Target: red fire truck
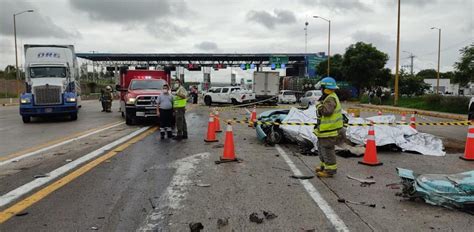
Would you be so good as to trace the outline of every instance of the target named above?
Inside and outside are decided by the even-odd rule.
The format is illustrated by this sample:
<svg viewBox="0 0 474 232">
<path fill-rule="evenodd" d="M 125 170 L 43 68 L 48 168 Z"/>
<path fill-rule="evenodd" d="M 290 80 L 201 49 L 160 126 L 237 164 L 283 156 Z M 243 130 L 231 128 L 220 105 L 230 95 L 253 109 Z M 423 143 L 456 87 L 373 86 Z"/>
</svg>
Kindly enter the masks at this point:
<svg viewBox="0 0 474 232">
<path fill-rule="evenodd" d="M 132 125 L 136 123 L 139 118 L 157 117 L 155 100 L 162 92 L 163 85 L 170 83 L 170 74 L 164 71 L 156 70 L 123 70 L 120 75 L 120 85 L 117 85 L 117 89 L 121 92 L 120 101 L 121 102 L 120 107 L 122 114 L 126 121 L 126 125 Z"/>
</svg>

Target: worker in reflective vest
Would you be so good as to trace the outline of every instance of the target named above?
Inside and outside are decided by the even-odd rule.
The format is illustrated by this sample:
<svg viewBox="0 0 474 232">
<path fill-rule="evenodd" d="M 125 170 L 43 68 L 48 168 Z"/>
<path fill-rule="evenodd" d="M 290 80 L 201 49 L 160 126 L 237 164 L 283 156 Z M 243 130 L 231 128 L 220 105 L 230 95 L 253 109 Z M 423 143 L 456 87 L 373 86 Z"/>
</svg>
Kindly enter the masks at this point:
<svg viewBox="0 0 474 232">
<path fill-rule="evenodd" d="M 323 91 L 323 96 L 319 99 L 319 103 L 316 105 L 318 118 L 318 124 L 313 131 L 318 138 L 318 150 L 321 163 L 316 169 L 316 175 L 319 177 L 331 177 L 337 172 L 337 168 L 335 152 L 335 146 L 337 143 L 340 130 L 343 128 L 343 123 L 342 108 L 338 97 L 334 91 L 338 88 L 335 79 L 328 77 L 321 79 L 321 87 Z"/>
<path fill-rule="evenodd" d="M 185 116 L 187 97 L 188 94 L 186 90 L 179 79 L 176 79 L 175 83 L 176 95 L 174 96 L 173 103 L 173 108 L 175 111 L 176 122 L 177 132 L 177 136 L 172 138 L 176 140 L 186 139 L 188 138 L 186 121 Z"/>
</svg>

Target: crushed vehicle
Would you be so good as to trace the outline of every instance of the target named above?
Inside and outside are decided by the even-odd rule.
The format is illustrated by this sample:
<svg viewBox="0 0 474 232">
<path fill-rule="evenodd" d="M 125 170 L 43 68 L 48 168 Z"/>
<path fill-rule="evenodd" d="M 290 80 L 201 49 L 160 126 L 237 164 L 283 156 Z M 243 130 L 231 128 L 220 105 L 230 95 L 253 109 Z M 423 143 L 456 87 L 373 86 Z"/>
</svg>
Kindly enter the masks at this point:
<svg viewBox="0 0 474 232">
<path fill-rule="evenodd" d="M 385 146 L 393 146 L 402 151 L 407 151 L 425 155 L 438 156 L 445 156 L 444 146 L 441 139 L 433 135 L 425 133 L 421 133 L 407 125 L 399 125 L 395 126 L 385 125 L 374 125 L 376 142 L 378 147 Z M 317 137 L 313 134 L 314 126 L 298 125 L 271 125 L 261 124 L 256 127 L 257 136 L 259 140 L 271 144 L 281 143 L 285 141 L 311 146 L 313 152 L 317 151 Z M 260 114 L 257 119 L 264 122 L 302 122 L 317 123 L 315 106 L 310 106 L 306 109 L 291 108 L 290 110 L 276 110 L 266 111 Z M 340 143 L 339 147 L 344 146 L 344 150 L 348 149 L 352 150 L 353 155 L 360 156 L 364 153 L 363 147 L 366 141 L 368 133 L 368 126 L 348 126 L 342 138 L 345 143 Z M 395 123 L 395 115 L 376 116 L 367 118 L 368 119 L 352 117 L 343 111 L 344 123 L 366 124 L 372 121 L 378 123 Z"/>
<path fill-rule="evenodd" d="M 412 200 L 419 199 L 423 199 L 426 203 L 453 209 L 459 209 L 469 213 L 474 214 L 474 170 L 455 174 L 417 174 L 410 169 L 397 168 L 397 172 L 402 181 L 402 191 L 401 196 Z"/>
</svg>

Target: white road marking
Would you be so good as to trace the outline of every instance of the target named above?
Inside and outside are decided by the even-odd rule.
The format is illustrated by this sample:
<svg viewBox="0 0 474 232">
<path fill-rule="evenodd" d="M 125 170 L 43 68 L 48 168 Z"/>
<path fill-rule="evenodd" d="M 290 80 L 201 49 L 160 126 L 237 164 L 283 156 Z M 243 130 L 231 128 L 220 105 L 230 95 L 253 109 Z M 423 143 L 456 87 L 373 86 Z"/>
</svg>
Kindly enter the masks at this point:
<svg viewBox="0 0 474 232">
<path fill-rule="evenodd" d="M 158 228 L 163 228 L 164 225 L 159 225 L 162 223 L 166 213 L 165 211 L 169 208 L 174 210 L 182 208 L 181 202 L 186 198 L 188 185 L 189 186 L 193 184 L 191 180 L 189 179 L 189 175 L 195 173 L 194 170 L 197 164 L 210 156 L 210 153 L 206 152 L 186 157 L 182 159 L 175 161 L 171 167 L 176 169 L 176 172 L 168 187 L 160 197 L 158 204 L 160 207 L 152 211 L 146 218 L 143 225 L 136 231 L 154 231 Z"/>
<path fill-rule="evenodd" d="M 324 199 L 321 195 L 311 183 L 309 180 L 299 180 L 314 201 L 323 212 L 327 218 L 335 228 L 337 232 L 338 231 L 350 231 L 345 224 Z M 294 174 L 295 175 L 302 175 L 301 171 L 295 166 L 293 162 L 288 156 L 284 150 L 277 144 L 275 147 L 288 165 Z"/>
<path fill-rule="evenodd" d="M 123 122 L 119 122 L 121 123 L 116 124 L 97 130 L 91 132 L 72 139 L 66 140 L 62 142 L 46 147 L 37 150 L 32 152 L 27 153 L 23 155 L 6 160 L 0 162 L 0 166 L 2 166 L 11 163 L 16 162 L 22 159 L 39 154 L 40 153 L 60 146 L 79 140 L 84 138 L 101 132 L 112 128 L 121 125 L 125 123 Z"/>
<path fill-rule="evenodd" d="M 143 132 L 149 129 L 151 127 L 144 127 L 135 131 L 130 134 L 119 139 L 100 148 L 77 159 L 46 174 L 47 176 L 43 178 L 39 178 L 34 180 L 15 189 L 5 194 L 0 197 L 0 208 L 5 206 L 18 199 L 22 196 L 33 190 L 42 186 L 52 181 L 70 171 L 74 169 L 80 165 L 101 155 L 105 152 L 129 140 Z"/>
</svg>

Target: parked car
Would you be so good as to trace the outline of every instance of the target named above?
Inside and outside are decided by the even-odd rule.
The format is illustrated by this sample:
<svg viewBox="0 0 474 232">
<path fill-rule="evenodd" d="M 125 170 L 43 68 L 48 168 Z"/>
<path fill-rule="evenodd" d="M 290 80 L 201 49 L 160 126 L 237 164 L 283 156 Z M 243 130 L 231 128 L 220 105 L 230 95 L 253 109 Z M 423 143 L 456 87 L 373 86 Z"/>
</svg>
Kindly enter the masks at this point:
<svg viewBox="0 0 474 232">
<path fill-rule="evenodd" d="M 469 104 L 468 111 L 468 120 L 474 120 L 474 97 L 472 97 Z"/>
<path fill-rule="evenodd" d="M 289 90 L 281 90 L 278 96 L 278 102 L 281 103 L 288 103 L 288 104 L 292 103 L 296 103 L 297 100 L 295 95 L 293 91 Z"/>
<path fill-rule="evenodd" d="M 316 103 L 322 95 L 323 95 L 321 90 L 309 90 L 311 91 L 307 91 L 304 96 L 300 99 L 300 105 L 304 107 L 308 107 L 306 106 L 311 105 L 317 104 Z"/>
</svg>

